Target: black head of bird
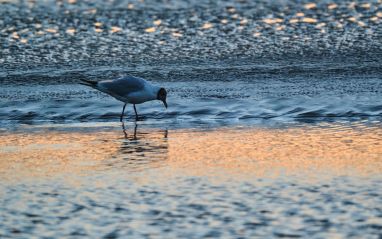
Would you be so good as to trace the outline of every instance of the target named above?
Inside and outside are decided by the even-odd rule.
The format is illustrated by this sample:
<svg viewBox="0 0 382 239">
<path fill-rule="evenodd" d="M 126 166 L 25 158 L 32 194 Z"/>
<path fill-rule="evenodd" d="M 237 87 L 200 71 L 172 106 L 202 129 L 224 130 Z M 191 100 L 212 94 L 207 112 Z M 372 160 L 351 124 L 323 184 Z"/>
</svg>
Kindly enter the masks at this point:
<svg viewBox="0 0 382 239">
<path fill-rule="evenodd" d="M 163 103 L 166 108 L 168 107 L 167 104 L 166 99 L 167 95 L 167 91 L 163 88 L 160 88 L 157 94 L 157 99 L 163 102 Z"/>
</svg>

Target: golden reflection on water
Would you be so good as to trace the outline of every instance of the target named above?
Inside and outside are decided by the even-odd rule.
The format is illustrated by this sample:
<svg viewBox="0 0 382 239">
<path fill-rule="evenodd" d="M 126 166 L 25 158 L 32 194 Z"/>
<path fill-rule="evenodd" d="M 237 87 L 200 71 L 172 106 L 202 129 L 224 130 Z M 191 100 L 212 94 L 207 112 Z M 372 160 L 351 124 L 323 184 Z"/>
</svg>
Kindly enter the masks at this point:
<svg viewBox="0 0 382 239">
<path fill-rule="evenodd" d="M 176 166 L 194 170 L 194 173 L 204 175 L 208 170 L 210 174 L 217 170 L 230 171 L 240 174 L 252 174 L 258 176 L 277 176 L 304 173 L 319 173 L 318 177 L 329 175 L 347 175 L 351 174 L 364 175 L 378 174 L 382 173 L 382 129 L 376 129 L 357 129 L 337 127 L 338 128 L 303 128 L 281 129 L 228 129 L 209 132 L 178 132 L 175 142 L 169 141 L 169 163 L 172 167 Z"/>
<path fill-rule="evenodd" d="M 56 131 L 17 133 L 4 133 L 0 135 L 0 174 L 3 179 L 23 179 L 38 178 L 46 176 L 62 176 L 66 177 L 111 172 L 129 175 L 153 172 L 159 177 L 169 175 L 186 175 L 197 176 L 222 175 L 229 177 L 240 175 L 258 177 L 298 175 L 307 176 L 338 176 L 342 175 L 363 176 L 382 175 L 382 128 L 370 127 L 333 125 L 326 127 L 308 127 L 280 129 L 254 128 L 225 128 L 210 130 L 179 130 L 139 129 L 134 135 L 134 128 L 127 129 L 124 135 L 122 130 L 66 131 Z"/>
</svg>

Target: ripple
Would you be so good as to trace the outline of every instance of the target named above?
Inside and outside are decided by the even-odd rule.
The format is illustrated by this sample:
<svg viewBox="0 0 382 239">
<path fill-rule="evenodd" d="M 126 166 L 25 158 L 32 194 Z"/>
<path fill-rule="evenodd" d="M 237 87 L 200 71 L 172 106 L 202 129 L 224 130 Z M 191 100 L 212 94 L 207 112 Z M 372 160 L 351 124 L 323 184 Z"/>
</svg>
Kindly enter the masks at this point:
<svg viewBox="0 0 382 239">
<path fill-rule="evenodd" d="M 313 80 L 309 78 L 302 79 L 290 76 L 281 82 L 278 78 L 263 80 L 259 79 L 253 80 L 238 78 L 221 84 L 216 82 L 208 82 L 196 78 L 189 82 L 181 81 L 154 81 L 155 84 L 163 85 L 169 89 L 169 107 L 166 111 L 158 102 L 150 102 L 138 106 L 138 112 L 147 123 L 164 122 L 184 127 L 197 124 L 226 125 L 261 123 L 278 123 L 299 122 L 312 123 L 316 122 L 346 120 L 351 121 L 369 118 L 380 118 L 382 114 L 380 92 L 372 90 L 374 86 L 379 85 L 380 81 L 374 78 L 360 79 L 356 77 L 347 79 L 346 83 L 340 78 L 319 78 Z M 53 84 L 49 83 L 41 85 L 26 85 L 12 84 L 0 89 L 2 100 L 0 104 L 0 120 L 5 125 L 15 127 L 20 124 L 31 124 L 93 121 L 98 122 L 110 122 L 117 121 L 122 107 L 121 103 L 106 95 L 88 88 L 72 84 Z M 131 107 L 126 108 L 126 118 L 129 122 L 134 119 Z M 245 95 L 237 98 L 236 95 Z"/>
<path fill-rule="evenodd" d="M 68 1 L 2 1 L 0 9 L 0 166 L 0 208 L 1 214 L 0 237 L 27 238 L 31 237 L 58 238 L 78 237 L 105 238 L 188 238 L 218 237 L 227 238 L 311 237 L 327 238 L 379 237 L 382 226 L 381 202 L 381 133 L 382 99 L 380 21 L 382 16 L 378 2 L 342 1 L 246 1 L 172 0 Z M 137 106 L 143 120 L 135 124 L 132 108 L 128 106 L 125 126 L 117 122 L 123 104 L 94 90 L 77 85 L 79 79 L 101 80 L 127 74 L 141 76 L 168 88 L 168 111 L 157 101 Z"/>
</svg>

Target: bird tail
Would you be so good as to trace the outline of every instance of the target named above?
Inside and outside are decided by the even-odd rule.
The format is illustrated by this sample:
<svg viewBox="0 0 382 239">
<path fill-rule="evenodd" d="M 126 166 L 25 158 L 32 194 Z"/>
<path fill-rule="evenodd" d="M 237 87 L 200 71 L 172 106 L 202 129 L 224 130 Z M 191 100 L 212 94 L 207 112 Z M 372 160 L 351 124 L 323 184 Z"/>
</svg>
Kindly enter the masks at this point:
<svg viewBox="0 0 382 239">
<path fill-rule="evenodd" d="M 98 82 L 96 81 L 81 79 L 80 80 L 79 84 L 85 85 L 88 86 L 95 88 Z"/>
</svg>

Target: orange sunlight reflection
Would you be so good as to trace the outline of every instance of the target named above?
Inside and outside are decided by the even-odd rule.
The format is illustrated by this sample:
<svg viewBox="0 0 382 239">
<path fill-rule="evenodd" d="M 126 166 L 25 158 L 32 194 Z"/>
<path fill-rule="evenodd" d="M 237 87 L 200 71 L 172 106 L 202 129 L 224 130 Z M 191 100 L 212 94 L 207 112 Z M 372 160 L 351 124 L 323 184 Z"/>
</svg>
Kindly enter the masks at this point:
<svg viewBox="0 0 382 239">
<path fill-rule="evenodd" d="M 177 132 L 176 137 L 172 136 L 169 145 L 169 166 L 183 168 L 187 171 L 192 170 L 193 174 L 203 175 L 207 173 L 212 174 L 221 169 L 224 174 L 228 171 L 238 174 L 251 174 L 262 177 L 267 176 L 297 175 L 302 173 L 317 177 L 346 175 L 353 175 L 364 176 L 382 173 L 382 129 L 367 129 L 313 128 L 294 128 L 290 129 L 230 129 L 202 132 Z"/>
<path fill-rule="evenodd" d="M 63 132 L 57 131 L 18 133 L 7 133 L 0 135 L 0 173 L 3 179 L 25 180 L 47 176 L 79 176 L 111 172 L 131 176 L 135 173 L 154 173 L 158 176 L 175 175 L 205 176 L 218 175 L 229 177 L 236 176 L 267 177 L 295 175 L 314 177 L 350 175 L 355 176 L 376 176 L 382 174 L 382 129 L 375 127 L 346 127 L 340 126 L 279 129 L 249 128 L 226 128 L 211 130 L 176 130 L 166 131 L 154 129 L 139 129 L 136 137 L 129 135 L 125 138 L 121 131 L 107 131 L 103 130 L 90 132 L 67 131 Z"/>
</svg>

